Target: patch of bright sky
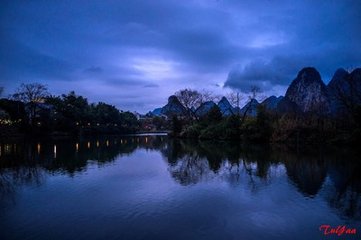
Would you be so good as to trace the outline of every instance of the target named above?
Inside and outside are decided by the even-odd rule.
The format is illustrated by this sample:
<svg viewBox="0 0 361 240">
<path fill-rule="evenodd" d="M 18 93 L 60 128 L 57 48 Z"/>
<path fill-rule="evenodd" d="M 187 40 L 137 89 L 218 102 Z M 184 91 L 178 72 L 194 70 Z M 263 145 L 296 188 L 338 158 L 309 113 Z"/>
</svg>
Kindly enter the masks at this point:
<svg viewBox="0 0 361 240">
<path fill-rule="evenodd" d="M 252 39 L 248 45 L 248 47 L 255 48 L 263 48 L 275 46 L 279 45 L 284 44 L 288 41 L 283 33 L 268 33 L 266 34 L 260 34 L 256 36 Z"/>
<path fill-rule="evenodd" d="M 144 77 L 157 81 L 161 81 L 178 74 L 176 67 L 174 62 L 168 61 L 163 59 L 153 58 L 136 58 L 132 60 L 132 64 L 131 64 L 133 68 L 141 72 L 144 76 Z"/>
</svg>

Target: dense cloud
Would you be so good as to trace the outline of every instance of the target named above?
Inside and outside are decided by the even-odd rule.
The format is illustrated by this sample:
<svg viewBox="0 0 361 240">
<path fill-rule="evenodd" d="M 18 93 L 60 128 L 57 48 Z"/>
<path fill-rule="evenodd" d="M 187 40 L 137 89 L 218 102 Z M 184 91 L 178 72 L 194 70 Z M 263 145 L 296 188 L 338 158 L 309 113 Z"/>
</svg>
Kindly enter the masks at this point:
<svg viewBox="0 0 361 240">
<path fill-rule="evenodd" d="M 10 0 L 1 2 L 0 13 L 0 81 L 8 94 L 23 82 L 41 82 L 47 84 L 51 92 L 58 94 L 72 90 L 88 96 L 91 101 L 103 101 L 112 103 L 123 109 L 136 110 L 143 112 L 164 104 L 168 96 L 180 88 L 188 87 L 212 90 L 219 94 L 226 91 L 219 86 L 247 91 L 251 85 L 258 85 L 266 92 L 280 94 L 303 66 L 314 66 L 320 71 L 324 81 L 328 82 L 334 71 L 340 67 L 353 67 L 361 65 L 361 6 L 358 1 L 257 1 L 226 1 L 218 0 L 182 1 L 76 1 L 72 0 L 55 2 Z"/>
</svg>

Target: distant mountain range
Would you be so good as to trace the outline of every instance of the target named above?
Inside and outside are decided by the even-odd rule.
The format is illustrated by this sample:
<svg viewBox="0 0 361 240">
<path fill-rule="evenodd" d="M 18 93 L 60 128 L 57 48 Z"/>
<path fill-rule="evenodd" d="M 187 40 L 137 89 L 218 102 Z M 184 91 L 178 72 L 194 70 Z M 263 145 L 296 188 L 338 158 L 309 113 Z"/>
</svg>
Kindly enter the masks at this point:
<svg viewBox="0 0 361 240">
<path fill-rule="evenodd" d="M 281 113 L 285 113 L 289 112 L 302 114 L 303 113 L 315 113 L 323 115 L 331 115 L 344 114 L 354 106 L 361 104 L 361 68 L 356 68 L 350 73 L 343 69 L 338 69 L 331 80 L 328 85 L 323 82 L 319 73 L 314 67 L 306 67 L 301 70 L 289 86 L 284 97 L 271 96 L 260 103 L 255 99 L 251 99 L 247 104 L 240 109 L 232 106 L 226 97 L 222 97 L 218 103 L 211 101 L 204 102 L 196 109 L 192 109 L 193 113 L 198 117 L 205 116 L 213 106 L 218 106 L 223 116 L 228 116 L 239 113 L 255 117 L 257 114 L 258 105 L 263 105 L 267 110 Z M 160 108 L 157 108 L 147 114 L 153 116 L 159 116 L 163 115 L 167 116 L 176 115 L 180 116 L 187 114 L 187 110 L 180 102 L 176 96 L 170 96 L 166 105 Z"/>
</svg>

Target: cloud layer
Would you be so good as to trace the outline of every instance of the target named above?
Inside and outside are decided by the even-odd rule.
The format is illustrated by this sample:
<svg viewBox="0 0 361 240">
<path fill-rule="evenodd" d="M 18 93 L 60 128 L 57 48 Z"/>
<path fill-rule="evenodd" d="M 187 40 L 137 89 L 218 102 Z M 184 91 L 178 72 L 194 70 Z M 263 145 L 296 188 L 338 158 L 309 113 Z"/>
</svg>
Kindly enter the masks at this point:
<svg viewBox="0 0 361 240">
<path fill-rule="evenodd" d="M 57 94 L 74 90 L 80 94 L 88 95 L 90 101 L 102 101 L 109 102 L 123 109 L 145 112 L 165 103 L 168 96 L 180 88 L 188 87 L 211 90 L 220 95 L 226 91 L 222 86 L 243 91 L 247 91 L 251 85 L 257 85 L 270 94 L 283 94 L 283 90 L 304 66 L 315 66 L 320 72 L 326 83 L 338 67 L 353 67 L 361 65 L 361 6 L 358 1 L 285 1 L 224 1 L 220 0 L 180 1 L 81 1 L 68 0 L 51 3 L 44 1 L 14 1 L 1 2 L 0 15 L 0 80 L 9 94 L 22 82 L 39 82 L 46 83 L 52 93 Z"/>
</svg>

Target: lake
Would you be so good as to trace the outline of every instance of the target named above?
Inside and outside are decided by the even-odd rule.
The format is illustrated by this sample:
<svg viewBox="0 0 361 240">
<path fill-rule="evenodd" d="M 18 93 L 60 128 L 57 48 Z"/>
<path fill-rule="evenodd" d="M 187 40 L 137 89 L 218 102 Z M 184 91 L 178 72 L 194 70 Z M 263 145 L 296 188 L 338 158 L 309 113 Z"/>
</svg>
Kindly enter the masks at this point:
<svg viewBox="0 0 361 240">
<path fill-rule="evenodd" d="M 188 239 L 360 239 L 361 223 L 361 160 L 358 153 L 350 150 L 326 148 L 309 149 L 301 148 L 291 149 L 285 146 L 267 146 L 245 145 L 235 142 L 190 141 L 170 139 L 163 135 L 152 136 L 136 136 L 66 139 L 48 139 L 7 141 L 0 143 L 0 239 Z M 324 235 L 321 225 L 329 225 L 334 228 L 341 226 L 357 230 L 356 234 L 343 234 L 339 237 L 335 234 Z"/>
</svg>

